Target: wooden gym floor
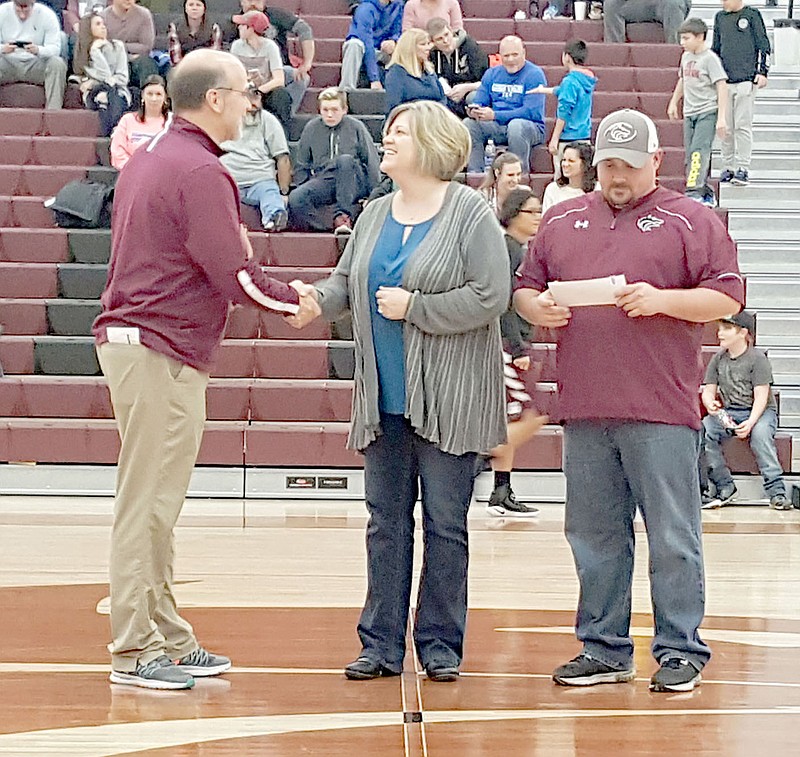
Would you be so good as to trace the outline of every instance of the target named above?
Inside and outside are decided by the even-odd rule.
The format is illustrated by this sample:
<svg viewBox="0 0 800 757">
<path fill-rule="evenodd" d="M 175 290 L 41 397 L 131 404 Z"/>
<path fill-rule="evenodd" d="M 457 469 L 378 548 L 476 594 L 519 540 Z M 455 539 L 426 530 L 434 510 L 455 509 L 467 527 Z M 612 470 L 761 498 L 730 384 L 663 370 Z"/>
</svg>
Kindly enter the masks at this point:
<svg viewBox="0 0 800 757">
<path fill-rule="evenodd" d="M 354 629 L 364 589 L 363 509 L 359 503 L 189 501 L 177 533 L 178 597 L 204 646 L 232 656 L 235 669 L 224 677 L 202 680 L 189 692 L 156 692 L 108 684 L 107 573 L 110 501 L 4 497 L 0 503 L 0 755 L 96 756 L 130 754 L 165 757 L 239 755 L 407 756 L 570 757 L 682 754 L 740 756 L 797 754 L 800 729 L 800 511 L 777 513 L 763 507 L 730 507 L 704 514 L 708 599 L 703 635 L 715 653 L 699 689 L 687 694 L 650 694 L 647 683 L 656 666 L 649 654 L 650 621 L 644 533 L 638 541 L 634 598 L 637 677 L 634 683 L 581 689 L 556 687 L 549 678 L 553 668 L 579 652 L 572 629 L 577 587 L 571 557 L 562 533 L 563 507 L 547 504 L 533 523 L 490 519 L 478 503 L 471 513 L 471 577 L 467 648 L 461 680 L 453 684 L 430 683 L 409 652 L 403 677 L 365 682 L 347 682 L 340 669 L 359 652 Z"/>
</svg>

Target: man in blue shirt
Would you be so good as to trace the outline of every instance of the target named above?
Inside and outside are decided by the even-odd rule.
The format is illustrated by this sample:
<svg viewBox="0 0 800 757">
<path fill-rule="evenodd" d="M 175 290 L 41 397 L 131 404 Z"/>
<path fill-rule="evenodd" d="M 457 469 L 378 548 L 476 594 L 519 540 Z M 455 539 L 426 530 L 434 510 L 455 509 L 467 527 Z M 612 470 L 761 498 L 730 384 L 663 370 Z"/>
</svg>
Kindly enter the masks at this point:
<svg viewBox="0 0 800 757">
<path fill-rule="evenodd" d="M 379 90 L 383 89 L 378 63 L 387 63 L 394 50 L 395 44 L 402 31 L 403 0 L 362 0 L 356 8 L 342 51 L 341 78 L 339 88 L 347 92 L 357 88 L 362 65 L 365 70 L 371 88 Z"/>
<path fill-rule="evenodd" d="M 484 171 L 484 150 L 486 142 L 491 139 L 497 144 L 506 144 L 511 152 L 520 158 L 525 172 L 529 171 L 531 149 L 544 141 L 544 95 L 529 93 L 533 89 L 548 84 L 541 68 L 526 60 L 524 44 L 518 36 L 507 36 L 501 40 L 498 51 L 503 65 L 489 68 L 483 76 L 474 100 L 467 110 L 468 116 L 464 121 L 472 140 L 472 149 L 468 165 L 468 172 L 476 173 Z"/>
</svg>

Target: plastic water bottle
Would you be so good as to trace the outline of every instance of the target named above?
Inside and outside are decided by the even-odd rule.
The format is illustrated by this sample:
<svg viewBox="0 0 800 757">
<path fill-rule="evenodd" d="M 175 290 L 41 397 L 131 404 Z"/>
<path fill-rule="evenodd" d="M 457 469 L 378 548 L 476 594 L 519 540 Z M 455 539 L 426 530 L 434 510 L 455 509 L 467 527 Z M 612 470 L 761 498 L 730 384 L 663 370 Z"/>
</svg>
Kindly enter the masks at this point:
<svg viewBox="0 0 800 757">
<path fill-rule="evenodd" d="M 496 155 L 496 147 L 493 139 L 489 138 L 487 141 L 484 151 L 484 157 L 485 169 L 488 171 L 491 167 Z"/>
</svg>

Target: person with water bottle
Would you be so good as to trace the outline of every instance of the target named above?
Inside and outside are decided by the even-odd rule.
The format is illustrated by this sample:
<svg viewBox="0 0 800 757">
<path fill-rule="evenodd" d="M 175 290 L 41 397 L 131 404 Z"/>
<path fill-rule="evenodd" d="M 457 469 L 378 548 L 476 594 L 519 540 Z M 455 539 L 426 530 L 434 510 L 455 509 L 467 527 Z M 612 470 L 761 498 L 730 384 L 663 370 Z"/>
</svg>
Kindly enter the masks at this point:
<svg viewBox="0 0 800 757">
<path fill-rule="evenodd" d="M 544 95 L 529 92 L 534 89 L 547 86 L 546 78 L 541 68 L 525 59 L 525 48 L 521 38 L 514 36 L 507 36 L 500 41 L 499 50 L 502 65 L 489 68 L 483 76 L 473 101 L 467 108 L 467 117 L 464 122 L 470 134 L 472 145 L 468 166 L 469 173 L 481 173 L 484 168 L 486 146 L 491 138 L 494 145 L 507 145 L 510 151 L 519 157 L 525 172 L 529 171 L 531 149 L 544 141 Z"/>
</svg>

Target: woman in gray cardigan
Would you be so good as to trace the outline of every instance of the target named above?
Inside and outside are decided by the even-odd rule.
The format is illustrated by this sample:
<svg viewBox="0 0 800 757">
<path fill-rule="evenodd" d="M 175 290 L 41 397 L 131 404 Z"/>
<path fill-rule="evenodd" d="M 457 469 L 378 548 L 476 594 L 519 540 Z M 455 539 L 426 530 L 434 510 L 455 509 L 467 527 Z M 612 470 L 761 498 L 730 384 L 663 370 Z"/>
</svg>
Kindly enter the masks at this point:
<svg viewBox="0 0 800 757">
<path fill-rule="evenodd" d="M 341 261 L 329 279 L 304 290 L 317 297 L 324 317 L 331 320 L 351 310 L 355 348 L 355 381 L 349 446 L 365 453 L 365 498 L 370 517 L 367 529 L 368 590 L 358 629 L 363 651 L 345 670 L 346 677 L 359 681 L 402 672 L 412 576 L 415 501 L 421 490 L 424 540 L 424 556 L 414 623 L 414 639 L 421 663 L 432 681 L 455 681 L 462 658 L 467 606 L 467 514 L 472 494 L 476 454 L 490 450 L 507 438 L 499 318 L 508 306 L 510 282 L 509 262 L 501 230 L 490 208 L 476 192 L 451 180 L 465 164 L 470 150 L 469 134 L 459 120 L 437 102 L 419 101 L 398 106 L 386 119 L 382 170 L 395 181 L 398 191 L 370 203 L 359 218 Z"/>
</svg>

